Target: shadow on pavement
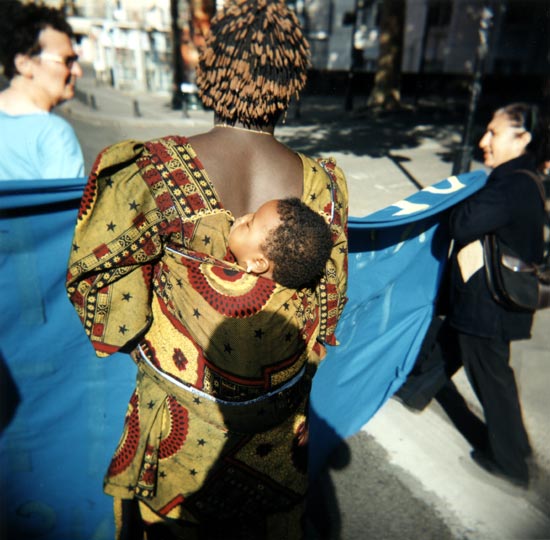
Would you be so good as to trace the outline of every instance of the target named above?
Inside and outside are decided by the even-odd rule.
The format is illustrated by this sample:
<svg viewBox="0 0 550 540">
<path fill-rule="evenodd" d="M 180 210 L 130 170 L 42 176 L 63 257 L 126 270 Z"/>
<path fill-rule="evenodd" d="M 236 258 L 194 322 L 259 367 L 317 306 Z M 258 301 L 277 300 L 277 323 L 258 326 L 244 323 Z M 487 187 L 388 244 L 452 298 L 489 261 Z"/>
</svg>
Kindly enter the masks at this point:
<svg viewBox="0 0 550 540">
<path fill-rule="evenodd" d="M 292 127 L 292 146 L 306 153 L 343 152 L 359 156 L 384 157 L 391 153 L 396 160 L 407 160 L 398 155 L 400 150 L 416 148 L 428 139 L 438 142 L 444 150 L 436 154 L 443 162 L 452 162 L 460 143 L 455 134 L 460 133 L 464 119 L 464 114 L 461 108 L 437 102 L 406 106 L 398 111 L 387 113 L 377 113 L 365 108 L 348 112 L 344 110 L 343 100 L 332 96 L 304 96 L 298 104 L 291 106 L 285 127 Z M 477 142 L 482 132 L 483 126 L 479 126 L 473 140 Z M 284 134 L 280 134 L 281 140 L 287 138 Z"/>
</svg>

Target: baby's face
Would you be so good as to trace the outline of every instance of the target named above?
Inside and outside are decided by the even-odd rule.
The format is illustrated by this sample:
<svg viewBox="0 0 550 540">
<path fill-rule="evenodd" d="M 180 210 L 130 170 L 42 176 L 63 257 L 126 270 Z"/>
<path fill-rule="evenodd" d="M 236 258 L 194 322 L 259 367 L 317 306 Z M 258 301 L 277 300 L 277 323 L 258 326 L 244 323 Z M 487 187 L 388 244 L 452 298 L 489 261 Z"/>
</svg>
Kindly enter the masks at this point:
<svg viewBox="0 0 550 540">
<path fill-rule="evenodd" d="M 264 204 L 254 213 L 245 215 L 237 219 L 231 228 L 228 240 L 228 245 L 230 250 L 236 258 L 238 264 L 245 269 L 251 267 L 258 258 L 265 258 L 261 247 L 267 239 L 270 232 L 280 224 L 280 217 L 277 208 L 277 200 L 272 200 Z"/>
</svg>

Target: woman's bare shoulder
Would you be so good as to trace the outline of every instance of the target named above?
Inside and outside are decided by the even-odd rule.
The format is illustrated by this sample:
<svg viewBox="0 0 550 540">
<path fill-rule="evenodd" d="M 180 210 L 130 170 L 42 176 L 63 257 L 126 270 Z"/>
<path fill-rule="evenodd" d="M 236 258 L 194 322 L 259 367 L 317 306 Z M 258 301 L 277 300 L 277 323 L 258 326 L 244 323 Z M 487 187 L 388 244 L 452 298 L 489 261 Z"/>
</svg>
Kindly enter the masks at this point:
<svg viewBox="0 0 550 540">
<path fill-rule="evenodd" d="M 273 199 L 302 195 L 303 179 L 303 165 L 300 156 L 271 136 L 259 135 L 234 136 L 214 130 L 188 139 L 210 179 L 218 192 L 224 206 L 237 216 L 254 211 L 263 203 Z"/>
</svg>

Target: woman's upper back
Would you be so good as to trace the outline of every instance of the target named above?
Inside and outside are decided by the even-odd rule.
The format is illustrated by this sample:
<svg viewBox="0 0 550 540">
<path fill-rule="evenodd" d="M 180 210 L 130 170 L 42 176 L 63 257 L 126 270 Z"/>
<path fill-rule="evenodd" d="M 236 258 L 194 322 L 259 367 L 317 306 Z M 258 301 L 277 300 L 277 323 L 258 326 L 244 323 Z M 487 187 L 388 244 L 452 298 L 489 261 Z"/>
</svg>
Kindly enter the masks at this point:
<svg viewBox="0 0 550 540">
<path fill-rule="evenodd" d="M 269 200 L 293 196 L 301 198 L 303 189 L 303 165 L 299 156 L 269 134 L 262 134 L 252 131 L 248 133 L 239 130 L 215 128 L 209 132 L 188 138 L 191 144 L 221 199 L 225 208 L 232 212 L 235 217 L 256 211 L 259 206 Z"/>
</svg>

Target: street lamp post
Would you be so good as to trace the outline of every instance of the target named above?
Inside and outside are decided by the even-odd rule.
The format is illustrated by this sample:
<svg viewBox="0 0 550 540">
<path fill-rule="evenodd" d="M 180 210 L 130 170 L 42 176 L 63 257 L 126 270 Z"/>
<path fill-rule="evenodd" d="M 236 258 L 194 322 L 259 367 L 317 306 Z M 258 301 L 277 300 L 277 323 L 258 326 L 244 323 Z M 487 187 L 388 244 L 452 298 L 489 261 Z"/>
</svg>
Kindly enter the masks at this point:
<svg viewBox="0 0 550 540">
<path fill-rule="evenodd" d="M 181 30 L 179 24 L 179 0 L 170 0 L 171 23 L 173 46 L 172 57 L 173 55 L 173 87 L 171 107 L 175 110 L 179 110 L 182 108 L 183 98 L 181 90 L 181 84 L 183 80 L 183 70 L 181 54 Z"/>
<path fill-rule="evenodd" d="M 488 50 L 488 44 L 490 27 L 492 22 L 493 14 L 491 8 L 485 7 L 482 11 L 480 20 L 479 35 L 479 42 L 476 56 L 474 74 L 470 94 L 467 119 L 463 133 L 462 142 L 453 165 L 452 175 L 464 173 L 469 171 L 472 157 L 472 145 L 471 140 L 475 114 L 481 90 L 484 65 Z"/>
<path fill-rule="evenodd" d="M 343 25 L 351 25 L 350 63 L 346 91 L 344 107 L 346 111 L 351 111 L 353 108 L 353 91 L 354 77 L 356 66 L 355 35 L 357 30 L 358 8 L 362 6 L 362 0 L 355 0 L 354 5 L 353 12 L 346 12 L 344 16 Z"/>
</svg>

